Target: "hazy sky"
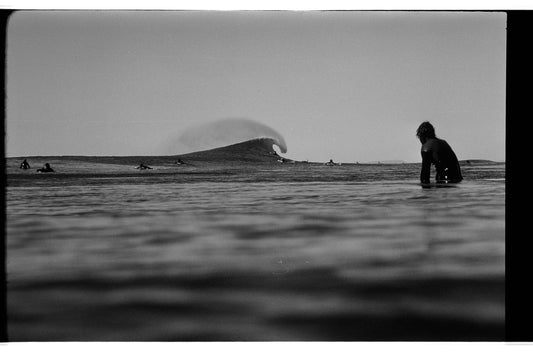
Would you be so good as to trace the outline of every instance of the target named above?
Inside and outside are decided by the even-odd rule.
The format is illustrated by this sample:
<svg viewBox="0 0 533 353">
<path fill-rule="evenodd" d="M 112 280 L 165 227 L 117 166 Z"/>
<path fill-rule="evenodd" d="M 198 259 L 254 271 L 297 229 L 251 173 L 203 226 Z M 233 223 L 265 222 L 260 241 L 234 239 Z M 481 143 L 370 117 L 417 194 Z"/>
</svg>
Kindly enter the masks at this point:
<svg viewBox="0 0 533 353">
<path fill-rule="evenodd" d="M 334 160 L 345 162 L 385 160 L 420 161 L 420 145 L 414 132 L 422 121 L 429 120 L 436 128 L 437 135 L 450 143 L 460 159 L 477 158 L 505 161 L 505 78 L 506 14 L 491 12 L 189 12 L 32 11 L 15 13 L 8 23 L 7 56 L 6 148 L 8 156 L 45 155 L 161 155 L 189 152 L 176 139 L 189 128 L 226 118 L 246 118 L 271 127 L 284 137 L 288 148 L 286 157 L 314 161 Z"/>
</svg>

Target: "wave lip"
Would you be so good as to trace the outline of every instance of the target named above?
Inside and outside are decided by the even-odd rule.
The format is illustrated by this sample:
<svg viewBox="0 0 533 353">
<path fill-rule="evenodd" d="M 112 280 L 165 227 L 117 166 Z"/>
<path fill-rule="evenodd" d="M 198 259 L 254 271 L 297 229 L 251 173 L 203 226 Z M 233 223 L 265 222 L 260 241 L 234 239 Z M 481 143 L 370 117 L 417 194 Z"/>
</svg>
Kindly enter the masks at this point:
<svg viewBox="0 0 533 353">
<path fill-rule="evenodd" d="M 278 138 L 268 137 L 264 136 L 266 137 L 260 137 L 249 140 L 250 141 L 255 141 L 258 143 L 263 145 L 270 150 L 276 152 L 273 147 L 275 145 L 279 147 L 282 153 L 286 153 L 287 152 L 287 148 L 286 144 L 284 140 L 281 136 Z"/>
</svg>

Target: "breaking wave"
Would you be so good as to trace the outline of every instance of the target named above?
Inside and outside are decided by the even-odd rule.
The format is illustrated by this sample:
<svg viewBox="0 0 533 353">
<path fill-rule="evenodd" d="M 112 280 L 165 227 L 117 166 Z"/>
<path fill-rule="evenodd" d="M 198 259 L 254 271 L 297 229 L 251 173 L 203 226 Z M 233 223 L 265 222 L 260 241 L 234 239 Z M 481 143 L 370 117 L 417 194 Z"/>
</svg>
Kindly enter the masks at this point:
<svg viewBox="0 0 533 353">
<path fill-rule="evenodd" d="M 287 153 L 287 145 L 282 135 L 278 132 L 266 125 L 248 119 L 234 118 L 230 118 L 208 123 L 193 127 L 186 130 L 179 136 L 177 145 L 190 151 L 196 151 L 210 149 L 229 145 L 256 139 L 271 139 L 275 145 L 277 145 L 282 153 Z"/>
</svg>

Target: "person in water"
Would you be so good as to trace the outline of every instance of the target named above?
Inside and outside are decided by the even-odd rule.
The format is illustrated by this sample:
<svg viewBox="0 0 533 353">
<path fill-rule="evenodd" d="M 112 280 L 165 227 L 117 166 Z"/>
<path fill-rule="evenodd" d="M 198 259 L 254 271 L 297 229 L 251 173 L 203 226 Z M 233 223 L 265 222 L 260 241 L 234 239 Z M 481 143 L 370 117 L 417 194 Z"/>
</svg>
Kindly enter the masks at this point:
<svg viewBox="0 0 533 353">
<path fill-rule="evenodd" d="M 176 163 L 176 164 L 181 165 L 181 164 L 185 164 L 185 162 L 180 159 L 179 158 L 177 162 Z"/>
<path fill-rule="evenodd" d="M 154 169 L 150 167 L 143 164 L 144 163 L 139 163 L 141 164 L 135 168 L 138 169 L 142 170 L 146 169 Z"/>
<path fill-rule="evenodd" d="M 49 163 L 45 163 L 43 167 L 43 168 L 38 169 L 37 172 L 44 173 L 54 172 L 55 171 L 51 168 Z"/>
<path fill-rule="evenodd" d="M 458 160 L 453 150 L 446 141 L 436 137 L 434 128 L 431 123 L 425 121 L 418 128 L 416 134 L 422 145 L 421 151 L 422 161 L 420 180 L 422 184 L 426 184 L 430 183 L 430 173 L 431 165 L 434 164 L 436 169 L 436 175 L 435 179 L 437 183 L 460 183 L 463 179 Z"/>
<path fill-rule="evenodd" d="M 330 166 L 335 165 L 335 161 L 334 163 L 332 159 L 330 159 L 330 161 L 324 164 Z"/>
<path fill-rule="evenodd" d="M 20 169 L 29 169 L 31 168 L 29 164 L 25 158 L 24 160 L 20 165 Z"/>
</svg>

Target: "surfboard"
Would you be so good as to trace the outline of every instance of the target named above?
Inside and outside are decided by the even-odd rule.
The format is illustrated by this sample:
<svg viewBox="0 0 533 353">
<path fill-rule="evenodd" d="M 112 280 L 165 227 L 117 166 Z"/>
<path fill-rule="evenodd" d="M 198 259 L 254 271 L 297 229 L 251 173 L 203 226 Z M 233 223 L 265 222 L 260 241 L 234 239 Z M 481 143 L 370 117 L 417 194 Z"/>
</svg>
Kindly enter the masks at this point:
<svg viewBox="0 0 533 353">
<path fill-rule="evenodd" d="M 433 182 L 431 183 L 419 183 L 418 185 L 422 186 L 424 188 L 445 188 L 458 187 L 458 183 L 437 183 Z"/>
</svg>

